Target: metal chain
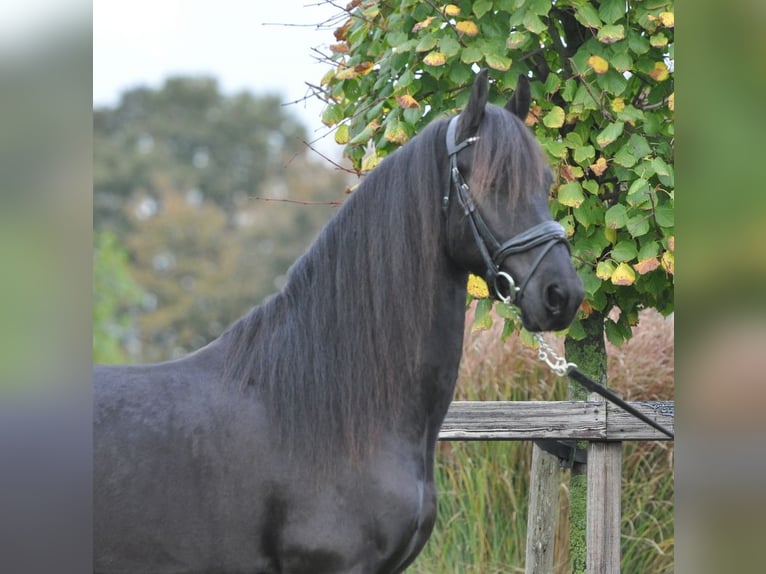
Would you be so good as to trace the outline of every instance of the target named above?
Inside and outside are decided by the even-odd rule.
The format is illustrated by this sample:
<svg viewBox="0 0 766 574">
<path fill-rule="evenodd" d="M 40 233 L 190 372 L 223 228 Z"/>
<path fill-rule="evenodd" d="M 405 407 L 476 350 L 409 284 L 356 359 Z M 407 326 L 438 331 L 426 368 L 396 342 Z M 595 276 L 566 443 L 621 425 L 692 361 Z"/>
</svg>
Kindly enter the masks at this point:
<svg viewBox="0 0 766 574">
<path fill-rule="evenodd" d="M 557 353 L 544 339 L 542 333 L 538 332 L 533 335 L 538 344 L 538 359 L 546 364 L 555 375 L 562 377 L 567 375 L 571 369 L 577 368 L 577 364 L 568 361 Z M 508 305 L 520 324 L 522 322 L 517 308 L 513 305 Z"/>
<path fill-rule="evenodd" d="M 569 362 L 563 357 L 558 354 L 544 339 L 541 333 L 535 333 L 534 336 L 539 345 L 538 352 L 538 359 L 543 362 L 557 375 L 561 377 L 566 376 L 570 370 L 578 367 L 574 362 Z"/>
</svg>

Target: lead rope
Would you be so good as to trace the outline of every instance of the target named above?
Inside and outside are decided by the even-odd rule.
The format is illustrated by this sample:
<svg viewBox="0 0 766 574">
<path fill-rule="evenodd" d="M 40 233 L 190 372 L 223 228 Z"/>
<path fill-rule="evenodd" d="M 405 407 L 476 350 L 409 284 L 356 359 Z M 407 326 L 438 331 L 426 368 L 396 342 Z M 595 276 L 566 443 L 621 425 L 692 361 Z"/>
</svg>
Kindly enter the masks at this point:
<svg viewBox="0 0 766 574">
<path fill-rule="evenodd" d="M 632 406 L 608 388 L 594 380 L 581 371 L 575 363 L 569 362 L 555 351 L 544 339 L 542 333 L 538 332 L 532 335 L 538 343 L 538 359 L 549 367 L 553 373 L 560 377 L 567 376 L 589 391 L 594 392 L 670 438 L 674 440 L 674 433 L 669 430 Z M 516 318 L 521 320 L 515 307 L 511 307 L 512 311 Z"/>
</svg>

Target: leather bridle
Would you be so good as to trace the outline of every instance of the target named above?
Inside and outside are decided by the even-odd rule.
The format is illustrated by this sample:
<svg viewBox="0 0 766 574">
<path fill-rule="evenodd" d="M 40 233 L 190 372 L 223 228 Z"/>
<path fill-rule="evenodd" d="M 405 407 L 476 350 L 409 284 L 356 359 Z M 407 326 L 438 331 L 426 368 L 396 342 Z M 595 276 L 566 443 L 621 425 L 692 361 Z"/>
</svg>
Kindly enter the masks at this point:
<svg viewBox="0 0 766 574">
<path fill-rule="evenodd" d="M 450 120 L 446 136 L 447 150 L 450 162 L 450 183 L 442 200 L 442 209 L 446 212 L 449 205 L 452 187 L 455 188 L 458 201 L 468 219 L 473 235 L 486 267 L 485 279 L 499 301 L 512 304 L 520 301 L 531 278 L 549 251 L 558 243 L 563 243 L 569 248 L 564 228 L 557 222 L 550 220 L 542 222 L 524 231 L 501 243 L 495 237 L 478 211 L 474 202 L 469 193 L 469 187 L 459 170 L 457 163 L 457 153 L 479 140 L 478 136 L 471 137 L 461 142 L 456 142 L 456 132 L 459 115 Z M 544 246 L 532 264 L 526 277 L 518 287 L 513 277 L 507 272 L 500 269 L 501 264 L 508 256 L 530 250 L 539 246 Z"/>
</svg>

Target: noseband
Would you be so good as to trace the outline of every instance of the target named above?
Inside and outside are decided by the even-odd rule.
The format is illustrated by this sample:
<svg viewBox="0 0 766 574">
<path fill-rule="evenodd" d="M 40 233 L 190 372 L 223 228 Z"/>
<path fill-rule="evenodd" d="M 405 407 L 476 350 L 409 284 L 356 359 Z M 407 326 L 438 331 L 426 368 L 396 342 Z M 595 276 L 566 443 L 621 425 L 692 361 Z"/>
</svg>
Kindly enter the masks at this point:
<svg viewBox="0 0 766 574">
<path fill-rule="evenodd" d="M 486 267 L 485 280 L 499 300 L 511 304 L 519 302 L 529 281 L 549 251 L 558 243 L 563 243 L 569 248 L 564 228 L 557 222 L 551 220 L 542 222 L 501 243 L 495 237 L 478 211 L 469 193 L 469 188 L 457 165 L 457 153 L 479 140 L 478 136 L 471 137 L 459 143 L 455 141 L 459 115 L 450 120 L 446 137 L 447 150 L 450 161 L 450 183 L 442 200 L 442 208 L 446 214 L 449 204 L 452 187 L 454 186 L 459 203 L 468 219 L 474 237 Z M 508 272 L 500 270 L 500 265 L 510 255 L 524 252 L 539 246 L 544 246 L 530 267 L 528 274 L 518 288 L 516 282 Z"/>
</svg>

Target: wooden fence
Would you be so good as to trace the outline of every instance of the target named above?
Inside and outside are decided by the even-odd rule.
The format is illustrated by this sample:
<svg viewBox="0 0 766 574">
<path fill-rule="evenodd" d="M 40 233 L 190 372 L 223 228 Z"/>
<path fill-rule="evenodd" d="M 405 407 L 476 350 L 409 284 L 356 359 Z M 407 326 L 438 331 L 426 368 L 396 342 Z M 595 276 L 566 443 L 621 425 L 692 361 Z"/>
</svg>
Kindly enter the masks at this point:
<svg viewBox="0 0 766 574">
<path fill-rule="evenodd" d="M 534 440 L 547 439 L 588 441 L 587 484 L 587 574 L 620 574 L 620 545 L 622 441 L 665 441 L 669 438 L 621 409 L 592 395 L 588 401 L 549 401 L 495 402 L 453 401 L 440 433 L 440 440 L 458 441 L 479 440 Z M 552 563 L 552 540 L 557 510 L 551 508 L 550 499 L 557 499 L 559 484 L 558 474 L 553 481 L 535 475 L 539 465 L 533 464 L 533 475 L 531 479 L 527 545 L 527 573 L 547 574 Z M 630 402 L 630 404 L 674 433 L 674 402 Z M 548 465 L 558 465 L 557 460 L 535 446 L 532 458 L 540 460 L 545 457 Z M 556 497 L 548 496 L 553 491 Z"/>
</svg>

